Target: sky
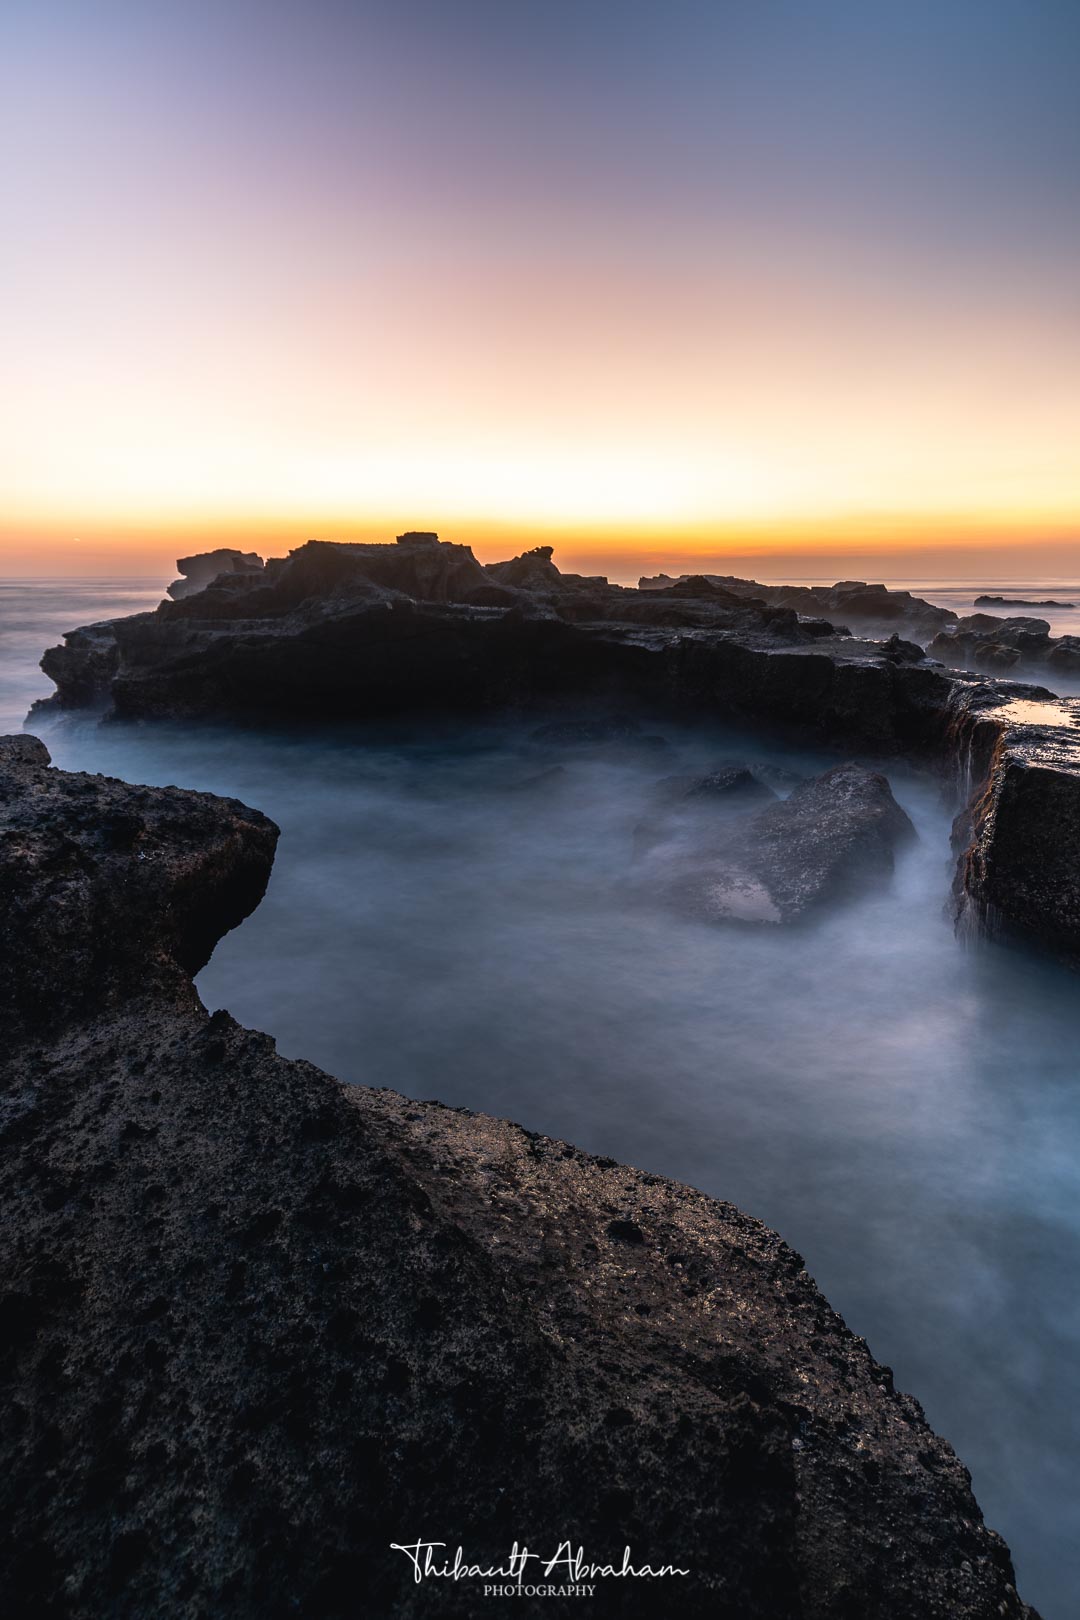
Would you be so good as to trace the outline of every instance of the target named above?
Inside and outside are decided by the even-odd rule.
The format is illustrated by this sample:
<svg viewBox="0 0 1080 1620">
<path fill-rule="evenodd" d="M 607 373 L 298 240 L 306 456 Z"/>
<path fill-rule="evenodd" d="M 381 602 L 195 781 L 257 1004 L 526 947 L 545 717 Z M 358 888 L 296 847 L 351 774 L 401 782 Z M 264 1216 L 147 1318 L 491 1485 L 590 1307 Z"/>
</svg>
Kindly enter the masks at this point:
<svg viewBox="0 0 1080 1620">
<path fill-rule="evenodd" d="M 880 564 L 879 571 L 1080 572 L 1080 14 L 1076 0 L 539 0 L 93 0 L 6 0 L 0 11 L 0 573 L 159 572 L 178 552 L 233 543 L 277 554 L 308 538 L 385 539 L 405 528 L 433 528 L 491 559 L 548 540 L 561 561 L 623 575 L 681 560 L 736 561 L 765 576 Z"/>
</svg>

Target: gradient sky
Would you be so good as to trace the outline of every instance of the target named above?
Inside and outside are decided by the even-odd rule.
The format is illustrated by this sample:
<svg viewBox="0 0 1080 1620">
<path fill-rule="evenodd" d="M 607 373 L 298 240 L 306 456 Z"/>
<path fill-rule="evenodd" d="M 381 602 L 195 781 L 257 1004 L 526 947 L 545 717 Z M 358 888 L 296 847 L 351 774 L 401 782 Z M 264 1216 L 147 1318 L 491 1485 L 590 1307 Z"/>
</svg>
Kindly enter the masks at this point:
<svg viewBox="0 0 1080 1620">
<path fill-rule="evenodd" d="M 1079 564 L 1080 506 L 1080 6 L 1072 0 L 407 0 L 6 2 L 0 13 L 0 166 L 5 240 L 0 258 L 0 572 L 156 568 L 179 549 L 236 541 L 276 552 L 307 537 L 387 537 L 403 527 L 433 527 L 491 556 L 551 534 L 564 561 L 729 553 L 813 562 L 846 552 L 918 557 L 921 567 L 962 555 L 1046 568 Z"/>
</svg>

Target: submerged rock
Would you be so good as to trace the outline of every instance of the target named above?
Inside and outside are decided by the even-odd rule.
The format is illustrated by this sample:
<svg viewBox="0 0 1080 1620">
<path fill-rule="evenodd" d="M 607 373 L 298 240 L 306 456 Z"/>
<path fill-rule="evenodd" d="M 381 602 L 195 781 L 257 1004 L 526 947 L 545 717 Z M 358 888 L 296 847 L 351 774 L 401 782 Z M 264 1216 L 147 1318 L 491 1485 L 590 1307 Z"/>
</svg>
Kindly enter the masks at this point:
<svg viewBox="0 0 1080 1620">
<path fill-rule="evenodd" d="M 773 801 L 777 796 L 773 789 L 751 767 L 743 765 L 727 765 L 694 782 L 687 791 L 686 798 L 692 802 L 703 799 L 728 805 L 735 804 L 742 806 Z"/>
<path fill-rule="evenodd" d="M 0 825 L 5 884 L 0 969 L 24 987 L 4 1012 L 0 1377 L 6 1420 L 0 1435 L 0 1580 L 8 1613 L 84 1620 L 189 1617 L 475 1616 L 483 1605 L 475 1582 L 414 1581 L 410 1561 L 390 1545 L 442 1540 L 476 1563 L 504 1563 L 515 1540 L 551 1557 L 566 1540 L 597 1562 L 677 1565 L 685 1577 L 598 1583 L 595 1611 L 650 1620 L 670 1608 L 707 1620 L 1028 1620 L 1003 1542 L 984 1526 L 963 1465 L 822 1298 L 795 1252 L 735 1207 L 501 1122 L 338 1082 L 200 1005 L 188 975 L 218 934 L 254 904 L 268 871 L 275 829 L 235 801 L 59 773 L 21 738 L 4 749 Z"/>
<path fill-rule="evenodd" d="M 711 920 L 771 924 L 800 922 L 839 902 L 859 896 L 891 878 L 896 850 L 915 834 L 911 822 L 895 800 L 886 777 L 854 764 L 839 765 L 795 788 L 789 797 L 754 815 L 725 824 L 697 848 L 661 851 L 660 867 L 665 881 L 691 909 Z"/>
<path fill-rule="evenodd" d="M 763 771 L 743 764 L 725 764 L 704 777 L 686 775 L 665 777 L 656 784 L 653 796 L 659 808 L 636 826 L 633 837 L 633 854 L 636 860 L 663 846 L 666 861 L 686 857 L 712 834 L 719 819 L 745 816 L 748 811 L 763 804 L 776 802 L 778 794 L 763 778 Z"/>
</svg>

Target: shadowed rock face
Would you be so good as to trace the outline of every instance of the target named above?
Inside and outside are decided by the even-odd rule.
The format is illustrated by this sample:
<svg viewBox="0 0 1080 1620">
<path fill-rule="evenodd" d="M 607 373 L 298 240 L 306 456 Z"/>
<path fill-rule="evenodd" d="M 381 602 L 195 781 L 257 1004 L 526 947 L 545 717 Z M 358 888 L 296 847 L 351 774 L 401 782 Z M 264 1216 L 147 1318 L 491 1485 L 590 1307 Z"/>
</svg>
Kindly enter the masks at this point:
<svg viewBox="0 0 1080 1620">
<path fill-rule="evenodd" d="M 701 575 L 638 591 L 558 571 L 547 546 L 484 569 L 467 547 L 445 544 L 432 534 L 410 532 L 393 545 L 308 544 L 259 571 L 220 574 L 205 590 L 147 613 L 75 630 L 41 660 L 59 690 L 36 713 L 95 707 L 122 719 L 322 720 L 568 710 L 575 722 L 627 709 L 749 725 L 850 752 L 912 756 L 965 781 L 965 793 L 983 794 L 996 741 L 1009 747 L 1012 699 L 1031 692 L 1054 707 L 1051 694 L 996 678 L 1020 659 L 1028 637 L 1042 647 L 1046 621 L 1015 621 L 1016 647 L 987 643 L 978 674 L 928 661 L 894 628 L 928 605 L 860 582 L 841 582 L 826 593 L 837 603 L 874 606 L 886 640 L 861 641 L 791 606 L 820 607 L 798 588 L 758 587 L 752 582 Z M 1025 901 L 1013 922 L 1011 906 L 1021 886 L 999 882 L 995 931 L 1048 940 L 1080 957 L 1080 928 L 1074 908 L 1044 884 L 1041 916 Z M 1055 795 L 1080 792 L 1080 747 L 1071 717 L 1063 715 L 1049 767 L 1056 775 L 1052 793 L 1025 794 L 1024 817 L 1052 816 Z M 974 863 L 961 862 L 961 880 L 978 890 L 969 917 L 988 917 Z M 1045 656 L 1080 663 L 1080 646 L 1063 637 Z M 1061 842 L 1059 860 L 1080 867 L 1080 844 Z M 1015 845 L 1001 852 L 1002 871 L 1020 859 Z M 996 822 L 989 820 L 984 838 L 993 846 Z M 1071 838 L 1071 820 L 1061 824 L 1061 840 Z M 983 773 L 966 781 L 972 759 Z"/>
<path fill-rule="evenodd" d="M 467 548 L 412 533 L 391 546 L 310 543 L 258 572 L 225 572 L 197 593 L 143 614 L 74 632 L 45 654 L 42 666 L 58 686 L 52 709 L 101 705 L 120 715 L 147 717 L 326 715 L 370 718 L 436 708 L 464 710 L 546 706 L 561 695 L 647 692 L 655 699 L 676 672 L 667 666 L 684 633 L 752 643 L 765 651 L 781 647 L 808 649 L 829 641 L 832 626 L 698 582 L 666 592 L 640 592 L 557 571 L 547 547 L 484 569 Z"/>
<path fill-rule="evenodd" d="M 898 632 L 918 643 L 926 641 L 958 618 L 954 611 L 936 606 L 903 590 L 891 590 L 884 585 L 856 581 L 841 581 L 832 586 L 767 585 L 733 576 L 706 575 L 697 577 L 738 598 L 755 597 L 767 604 L 791 608 L 807 616 L 820 615 L 832 623 L 854 624 L 864 635 L 883 636 Z M 675 580 L 664 574 L 639 580 L 639 588 L 645 591 L 667 591 L 687 585 L 693 577 L 684 575 Z"/>
<path fill-rule="evenodd" d="M 174 789 L 167 794 L 103 777 L 52 770 L 45 746 L 32 736 L 4 739 L 0 752 L 0 940 L 5 969 L 0 977 L 0 1028 L 9 1034 L 67 1017 L 84 1016 L 155 985 L 168 992 L 204 967 L 221 935 L 241 921 L 263 897 L 278 832 L 267 818 L 234 801 Z"/>
<path fill-rule="evenodd" d="M 2 967 L 34 988 L 4 1032 L 0 1344 L 5 1422 L 0 1440 L 0 1580 L 10 1612 L 44 1617 L 476 1615 L 476 1587 L 444 1581 L 417 1584 L 393 1542 L 444 1540 L 480 1563 L 505 1559 L 514 1540 L 550 1554 L 567 1539 L 596 1561 L 676 1564 L 691 1573 L 659 1588 L 660 1609 L 729 1620 L 1028 1620 L 1001 1540 L 984 1527 L 961 1464 L 820 1296 L 796 1253 L 734 1207 L 500 1122 L 337 1082 L 197 1002 L 188 969 L 256 897 L 268 867 L 273 827 L 244 806 L 170 789 L 148 790 L 54 772 L 28 738 L 4 745 L 0 837 L 18 907 L 4 918 Z M 600 1582 L 595 1611 L 656 1620 L 657 1582 Z M 101 1004 L 88 999 L 83 955 L 97 906 L 111 937 L 94 971 Z M 156 876 L 132 864 L 132 839 L 155 849 Z M 134 970 L 133 941 L 154 969 L 142 980 Z M 127 814 L 122 840 L 106 829 Z"/>
<path fill-rule="evenodd" d="M 959 855 L 954 890 L 959 921 L 993 937 L 1017 938 L 1051 947 L 1075 962 L 1080 932 L 1080 777 L 1076 762 L 1080 729 L 1080 699 L 1037 701 L 1015 699 L 1004 705 L 969 711 L 963 727 L 972 755 L 975 792 L 954 826 L 954 843 Z"/>
</svg>

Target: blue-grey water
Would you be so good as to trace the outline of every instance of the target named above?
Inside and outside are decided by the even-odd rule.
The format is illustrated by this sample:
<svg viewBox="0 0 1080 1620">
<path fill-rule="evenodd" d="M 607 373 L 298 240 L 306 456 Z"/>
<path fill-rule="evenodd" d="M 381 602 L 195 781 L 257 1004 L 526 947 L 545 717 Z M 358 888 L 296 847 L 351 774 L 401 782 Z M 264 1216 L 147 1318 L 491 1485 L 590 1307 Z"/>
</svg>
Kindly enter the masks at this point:
<svg viewBox="0 0 1080 1620">
<path fill-rule="evenodd" d="M 1022 1593 L 1050 1620 L 1072 1620 L 1080 1590 L 1080 979 L 1055 966 L 995 947 L 961 948 L 944 916 L 951 807 L 933 782 L 891 767 L 894 789 L 920 831 L 891 885 L 804 934 L 715 929 L 648 905 L 627 885 L 635 826 L 649 810 L 657 778 L 738 758 L 773 758 L 807 771 L 826 761 L 771 749 L 766 740 L 664 730 L 667 748 L 552 752 L 512 730 L 264 735 L 74 724 L 44 731 L 58 765 L 233 793 L 270 813 L 284 832 L 264 905 L 221 944 L 199 982 L 203 998 L 340 1076 L 493 1112 L 730 1198 L 774 1226 L 801 1251 L 824 1291 L 965 1459 L 987 1518 L 1011 1543 Z M 0 722 L 8 730 L 48 685 L 33 665 L 62 628 L 152 604 L 160 593 L 144 584 L 0 585 Z M 527 782 L 555 762 L 566 772 L 548 787 Z"/>
</svg>

